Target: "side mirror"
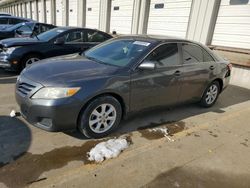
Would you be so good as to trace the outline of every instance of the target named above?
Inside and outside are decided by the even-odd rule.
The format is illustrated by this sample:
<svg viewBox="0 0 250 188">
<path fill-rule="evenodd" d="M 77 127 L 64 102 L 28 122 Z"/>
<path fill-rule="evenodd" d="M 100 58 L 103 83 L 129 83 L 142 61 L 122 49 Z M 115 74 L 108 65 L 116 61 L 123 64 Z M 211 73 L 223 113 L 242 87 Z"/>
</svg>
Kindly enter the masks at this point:
<svg viewBox="0 0 250 188">
<path fill-rule="evenodd" d="M 156 62 L 150 61 L 144 61 L 144 62 L 140 64 L 138 68 L 142 70 L 154 70 L 156 66 L 155 63 Z"/>
<path fill-rule="evenodd" d="M 19 35 L 22 35 L 23 33 L 23 31 L 17 29 L 15 32 Z"/>
<path fill-rule="evenodd" d="M 61 45 L 65 43 L 65 41 L 64 37 L 59 37 L 61 38 L 57 38 L 54 43 L 54 44 L 59 45 Z"/>
</svg>

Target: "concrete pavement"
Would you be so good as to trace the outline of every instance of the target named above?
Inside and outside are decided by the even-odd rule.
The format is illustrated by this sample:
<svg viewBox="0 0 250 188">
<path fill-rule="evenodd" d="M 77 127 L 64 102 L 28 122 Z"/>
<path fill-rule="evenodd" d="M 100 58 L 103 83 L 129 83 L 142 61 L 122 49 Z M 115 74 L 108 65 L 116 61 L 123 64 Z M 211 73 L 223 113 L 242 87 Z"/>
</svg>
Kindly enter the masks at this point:
<svg viewBox="0 0 250 188">
<path fill-rule="evenodd" d="M 231 85 L 221 96 L 215 106 L 209 109 L 205 109 L 195 105 L 187 105 L 170 109 L 158 110 L 139 114 L 123 122 L 121 126 L 112 137 L 127 137 L 134 143 L 117 158 L 106 161 L 100 164 L 92 164 L 87 160 L 86 153 L 93 147 L 103 140 L 88 140 L 76 132 L 58 133 L 49 133 L 36 128 L 30 125 L 21 118 L 12 118 L 8 116 L 12 109 L 19 110 L 14 99 L 14 83 L 17 75 L 0 72 L 0 187 L 250 187 L 250 149 L 250 90 Z M 148 129 L 153 127 L 169 127 L 173 132 L 173 136 L 164 137 L 163 133 L 151 133 Z"/>
</svg>

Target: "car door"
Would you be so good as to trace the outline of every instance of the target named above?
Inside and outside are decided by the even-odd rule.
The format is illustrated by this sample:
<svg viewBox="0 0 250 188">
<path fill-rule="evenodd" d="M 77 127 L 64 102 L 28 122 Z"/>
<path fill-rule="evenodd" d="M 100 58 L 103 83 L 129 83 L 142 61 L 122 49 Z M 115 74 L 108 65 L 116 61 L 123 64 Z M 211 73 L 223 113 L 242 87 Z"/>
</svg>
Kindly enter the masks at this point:
<svg viewBox="0 0 250 188">
<path fill-rule="evenodd" d="M 71 30 L 62 33 L 49 42 L 49 46 L 47 52 L 46 50 L 46 55 L 47 57 L 51 57 L 63 55 L 71 54 L 79 52 L 83 51 L 82 50 L 83 33 L 81 31 L 77 30 Z M 60 43 L 56 43 L 57 41 L 58 40 L 62 41 Z"/>
<path fill-rule="evenodd" d="M 154 62 L 157 67 L 153 70 L 140 70 L 138 67 L 131 75 L 131 90 L 130 103 L 132 111 L 137 111 L 142 109 L 151 107 L 158 106 L 172 105 L 178 103 L 179 96 L 180 92 L 179 72 L 181 68 L 179 48 L 177 43 L 167 43 L 160 46 L 153 51 L 144 61 Z"/>
<path fill-rule="evenodd" d="M 215 61 L 214 60 L 208 52 L 200 46 L 196 44 L 190 43 L 182 43 L 181 46 L 183 65 L 180 75 L 181 79 L 181 89 L 180 102 L 192 101 L 196 101 L 200 99 L 203 93 L 211 78 L 213 78 L 215 73 L 216 69 Z"/>
</svg>

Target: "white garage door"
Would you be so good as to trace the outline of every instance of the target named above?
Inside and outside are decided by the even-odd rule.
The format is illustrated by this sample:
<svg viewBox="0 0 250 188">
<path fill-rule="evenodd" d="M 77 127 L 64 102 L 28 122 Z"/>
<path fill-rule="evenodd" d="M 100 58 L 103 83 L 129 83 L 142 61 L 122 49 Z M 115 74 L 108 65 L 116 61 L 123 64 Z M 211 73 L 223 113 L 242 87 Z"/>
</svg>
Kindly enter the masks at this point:
<svg viewBox="0 0 250 188">
<path fill-rule="evenodd" d="M 18 15 L 17 5 L 14 5 L 15 15 L 15 16 L 19 16 Z"/>
<path fill-rule="evenodd" d="M 38 3 L 38 18 L 39 22 L 43 22 L 42 15 L 43 17 L 42 12 L 42 4 L 41 0 L 39 0 Z"/>
<path fill-rule="evenodd" d="M 32 1 L 32 5 L 31 3 L 32 7 L 32 19 L 35 20 L 37 19 L 36 16 L 35 10 L 36 12 L 35 8 L 36 10 L 35 1 Z"/>
<path fill-rule="evenodd" d="M 63 8 L 62 4 L 62 0 L 56 0 L 56 25 L 58 26 L 62 26 L 63 25 L 63 21 L 62 18 L 63 20 L 62 8 Z"/>
<path fill-rule="evenodd" d="M 47 0 L 45 1 L 46 7 L 46 23 L 47 23 L 51 24 L 51 0 Z"/>
<path fill-rule="evenodd" d="M 167 35 L 180 37 L 185 39 L 186 35 L 190 13 L 191 8 L 192 0 L 151 0 L 149 17 L 148 24 L 148 28 L 147 33 L 150 34 Z"/>
<path fill-rule="evenodd" d="M 69 10 L 68 8 L 69 14 L 68 12 L 69 18 L 69 26 L 77 26 L 77 13 L 78 3 L 77 5 L 78 0 L 70 0 L 69 3 Z"/>
<path fill-rule="evenodd" d="M 134 0 L 125 0 L 127 1 L 121 0 L 114 0 L 112 1 L 111 12 L 111 18 L 110 27 L 110 31 L 115 31 L 119 34 L 130 34 L 131 32 L 132 20 L 133 8 Z"/>
<path fill-rule="evenodd" d="M 86 9 L 86 27 L 98 29 L 99 27 L 99 16 L 100 4 L 100 0 L 87 0 L 86 7 L 87 11 Z"/>
<path fill-rule="evenodd" d="M 31 18 L 30 5 L 30 3 L 28 1 L 25 6 L 26 6 L 27 18 Z"/>
<path fill-rule="evenodd" d="M 222 0 L 221 3 L 214 32 L 212 43 L 214 45 L 231 47 L 238 48 L 250 49 L 250 1 L 234 0 L 235 1 L 226 0 Z"/>
<path fill-rule="evenodd" d="M 26 17 L 25 12 L 25 7 L 26 9 L 25 5 L 26 7 L 25 3 L 20 4 L 23 6 L 21 6 L 22 12 L 22 17 Z"/>
<path fill-rule="evenodd" d="M 21 4 L 18 4 L 18 14 L 21 18 L 22 16 L 22 9 Z"/>
</svg>

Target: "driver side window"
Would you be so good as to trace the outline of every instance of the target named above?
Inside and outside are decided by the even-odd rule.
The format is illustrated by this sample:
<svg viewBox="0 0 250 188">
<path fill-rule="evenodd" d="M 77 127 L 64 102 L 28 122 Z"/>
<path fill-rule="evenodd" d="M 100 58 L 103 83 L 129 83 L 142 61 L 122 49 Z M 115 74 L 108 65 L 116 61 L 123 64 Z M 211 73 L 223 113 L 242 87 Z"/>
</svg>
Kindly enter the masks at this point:
<svg viewBox="0 0 250 188">
<path fill-rule="evenodd" d="M 169 44 L 164 44 L 160 46 L 156 49 L 148 56 L 146 60 L 152 61 L 156 62 L 156 67 L 161 68 L 167 67 L 170 66 L 179 65 L 179 53 L 177 43 L 167 43 Z"/>
</svg>

